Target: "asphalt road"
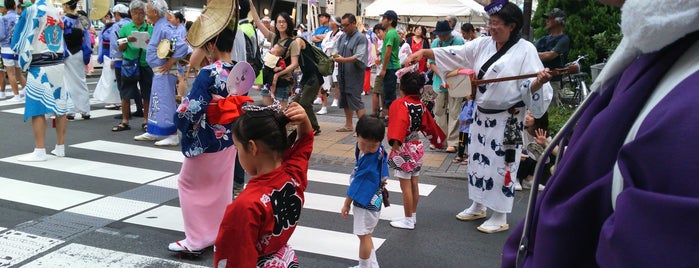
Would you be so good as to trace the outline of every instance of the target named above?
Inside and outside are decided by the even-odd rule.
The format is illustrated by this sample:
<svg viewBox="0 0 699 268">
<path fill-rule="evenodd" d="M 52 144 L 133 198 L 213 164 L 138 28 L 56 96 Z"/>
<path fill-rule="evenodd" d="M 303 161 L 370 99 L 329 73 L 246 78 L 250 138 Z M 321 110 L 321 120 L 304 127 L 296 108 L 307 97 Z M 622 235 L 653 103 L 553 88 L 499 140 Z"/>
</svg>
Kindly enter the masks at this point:
<svg viewBox="0 0 699 268">
<path fill-rule="evenodd" d="M 104 110 L 104 104 L 96 102 L 92 105 L 93 119 L 69 121 L 65 157 L 28 165 L 15 161 L 18 156 L 33 150 L 31 124 L 22 120 L 22 105 L 0 100 L 0 257 L 0 267 L 192 267 L 213 265 L 212 250 L 207 250 L 200 258 L 188 259 L 167 251 L 167 244 L 183 238 L 182 223 L 176 189 L 176 176 L 181 166 L 179 147 L 157 148 L 150 143 L 134 141 L 133 136 L 141 134 L 140 130 L 111 132 L 110 128 L 119 122 L 112 116 L 117 112 Z M 378 261 L 382 267 L 499 267 L 503 242 L 511 232 L 484 235 L 475 229 L 482 221 L 460 222 L 453 216 L 467 206 L 467 181 L 421 175 L 421 196 L 418 208 L 418 222 L 415 230 L 399 230 L 389 226 L 390 217 L 402 215 L 402 202 L 397 181 L 392 179 L 391 206 L 382 210 L 382 218 L 373 235 L 377 246 Z M 303 267 L 344 267 L 356 265 L 358 239 L 352 233 L 352 220 L 342 220 L 339 213 L 346 188 L 347 176 L 351 170 L 349 166 L 312 162 L 306 201 L 300 224 L 291 242 Z M 515 209 L 508 219 L 512 229 L 522 219 L 529 191 L 516 193 Z M 343 122 L 343 113 L 336 108 L 330 108 L 330 114 L 318 117 L 322 121 Z M 46 136 L 47 152 L 55 145 L 55 133 L 49 128 Z M 88 82 L 91 90 L 97 80 L 90 78 Z M 364 96 L 365 103 L 371 103 L 369 97 Z"/>
</svg>

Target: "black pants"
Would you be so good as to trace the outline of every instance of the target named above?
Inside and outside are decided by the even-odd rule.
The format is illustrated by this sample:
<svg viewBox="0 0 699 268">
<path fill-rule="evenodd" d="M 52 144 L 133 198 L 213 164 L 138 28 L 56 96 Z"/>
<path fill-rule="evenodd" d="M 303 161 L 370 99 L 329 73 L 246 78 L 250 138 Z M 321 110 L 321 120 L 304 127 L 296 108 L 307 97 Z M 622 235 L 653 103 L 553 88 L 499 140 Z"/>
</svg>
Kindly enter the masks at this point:
<svg viewBox="0 0 699 268">
<path fill-rule="evenodd" d="M 464 132 L 459 132 L 459 141 L 457 149 L 457 157 L 464 157 L 465 160 L 467 158 L 464 154 L 467 147 L 468 141 L 468 133 Z"/>
<path fill-rule="evenodd" d="M 114 69 L 115 73 L 115 77 L 117 82 L 117 87 L 120 92 L 123 90 L 123 83 L 121 75 L 121 68 L 119 67 L 115 67 Z M 141 100 L 140 93 L 134 100 L 137 108 L 136 111 L 143 111 L 143 104 Z"/>
<path fill-rule="evenodd" d="M 517 176 L 518 180 L 524 180 L 528 176 L 533 176 L 537 162 L 537 161 L 529 157 L 521 161 L 518 169 Z M 544 173 L 543 171 L 542 181 L 540 181 L 540 184 L 545 185 L 548 179 L 551 175 L 550 169 L 556 159 L 551 159 L 544 167 Z"/>
</svg>

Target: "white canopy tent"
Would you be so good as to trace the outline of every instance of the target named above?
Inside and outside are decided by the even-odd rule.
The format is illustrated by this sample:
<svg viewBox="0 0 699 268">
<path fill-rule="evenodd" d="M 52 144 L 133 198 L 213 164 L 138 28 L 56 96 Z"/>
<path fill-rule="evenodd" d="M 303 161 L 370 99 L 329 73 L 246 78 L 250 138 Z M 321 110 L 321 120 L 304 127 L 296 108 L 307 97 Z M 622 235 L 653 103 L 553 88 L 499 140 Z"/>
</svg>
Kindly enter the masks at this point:
<svg viewBox="0 0 699 268">
<path fill-rule="evenodd" d="M 456 16 L 460 22 L 469 22 L 475 25 L 484 25 L 488 17 L 482 5 L 472 0 L 376 0 L 375 2 L 367 6 L 364 11 L 364 16 L 370 18 L 377 18 L 387 10 L 393 10 L 399 15 L 399 23 L 405 23 L 413 25 L 421 25 L 434 27 L 438 20 L 443 20 L 445 16 L 451 15 Z"/>
</svg>

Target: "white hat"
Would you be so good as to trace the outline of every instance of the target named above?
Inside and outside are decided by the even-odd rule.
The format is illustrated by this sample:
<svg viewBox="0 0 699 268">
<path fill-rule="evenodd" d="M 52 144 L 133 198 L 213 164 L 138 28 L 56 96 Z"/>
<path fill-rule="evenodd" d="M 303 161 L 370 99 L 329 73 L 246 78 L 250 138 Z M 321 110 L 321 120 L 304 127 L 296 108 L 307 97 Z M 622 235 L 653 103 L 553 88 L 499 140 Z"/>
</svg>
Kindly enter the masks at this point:
<svg viewBox="0 0 699 268">
<path fill-rule="evenodd" d="M 126 6 L 122 4 L 117 4 L 112 8 L 112 12 L 114 13 L 118 13 L 127 14 L 129 13 L 129 8 Z"/>
</svg>

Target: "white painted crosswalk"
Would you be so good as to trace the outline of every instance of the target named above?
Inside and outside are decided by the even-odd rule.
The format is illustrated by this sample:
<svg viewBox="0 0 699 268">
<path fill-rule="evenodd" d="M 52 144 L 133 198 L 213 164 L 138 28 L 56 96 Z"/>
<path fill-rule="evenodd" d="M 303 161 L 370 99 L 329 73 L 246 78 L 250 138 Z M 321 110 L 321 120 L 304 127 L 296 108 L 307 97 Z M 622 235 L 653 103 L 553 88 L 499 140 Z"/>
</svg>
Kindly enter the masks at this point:
<svg viewBox="0 0 699 268">
<path fill-rule="evenodd" d="M 194 265 L 175 261 L 135 254 L 121 252 L 89 246 L 78 244 L 70 244 L 42 257 L 23 266 L 26 268 L 42 268 L 46 267 L 59 268 L 90 267 L 116 268 L 131 267 L 173 267 L 190 268 L 207 267 L 205 266 Z"/>
<path fill-rule="evenodd" d="M 126 195 L 108 195 L 64 188 L 55 184 L 45 185 L 38 180 L 27 182 L 9 178 L 0 177 L 0 199 L 58 211 L 60 213 L 71 213 L 105 220 L 180 232 L 184 230 L 181 209 L 176 206 L 162 204 L 167 201 L 176 198 L 177 180 L 177 170 L 163 170 L 156 166 L 151 169 L 69 157 L 71 148 L 124 156 L 146 158 L 150 161 L 181 162 L 184 158 L 179 151 L 101 140 L 68 145 L 68 157 L 51 157 L 45 162 L 17 162 L 18 155 L 2 158 L 2 162 L 26 168 L 35 168 L 58 174 L 72 174 L 92 177 L 98 182 L 104 180 L 116 183 L 132 183 L 132 188 L 145 187 L 167 189 L 175 194 L 166 200 L 155 201 L 147 198 L 131 198 Z M 23 233 L 5 225 L 6 230 L 0 229 L 0 240 L 11 235 L 15 238 L 26 237 L 16 242 L 31 247 L 20 252 L 8 248 L 16 244 L 6 245 L 0 242 L 0 268 L 9 260 L 15 264 L 37 255 L 43 256 L 30 262 L 26 267 L 66 267 L 74 262 L 79 267 L 88 267 L 93 263 L 110 262 L 107 267 L 195 267 L 180 264 L 174 261 L 114 251 L 110 249 L 95 248 L 47 237 Z M 298 251 L 352 260 L 356 260 L 359 244 L 355 235 L 345 229 L 325 229 L 308 226 L 303 222 L 296 230 L 290 241 L 291 245 Z M 330 217 L 337 217 L 345 197 L 341 195 L 312 191 L 325 188 L 349 185 L 348 174 L 316 170 L 308 170 L 309 184 L 323 185 L 327 187 L 310 187 L 305 194 L 304 210 L 317 212 Z M 386 221 L 403 215 L 403 206 L 393 203 L 390 207 L 382 208 L 381 220 Z M 422 183 L 418 185 L 422 196 L 429 196 L 436 186 Z M 387 187 L 396 197 L 400 195 L 399 183 L 392 179 Z M 374 237 L 374 248 L 379 249 L 388 238 Z M 351 227 L 351 220 L 346 223 Z"/>
</svg>

